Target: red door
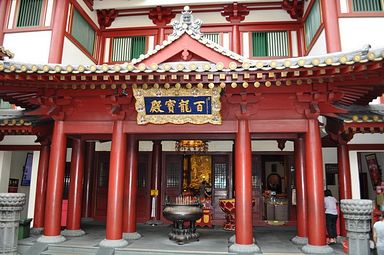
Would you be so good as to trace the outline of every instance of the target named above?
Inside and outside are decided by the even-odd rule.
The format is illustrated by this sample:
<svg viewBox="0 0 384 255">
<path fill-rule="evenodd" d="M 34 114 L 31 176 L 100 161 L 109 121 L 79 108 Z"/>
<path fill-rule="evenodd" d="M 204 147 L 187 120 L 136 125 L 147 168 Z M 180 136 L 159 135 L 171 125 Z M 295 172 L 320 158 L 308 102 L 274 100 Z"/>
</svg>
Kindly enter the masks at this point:
<svg viewBox="0 0 384 255">
<path fill-rule="evenodd" d="M 183 155 L 173 154 L 169 154 L 165 156 L 165 168 L 163 168 L 162 181 L 162 195 L 162 200 L 161 204 L 164 205 L 164 202 L 167 196 L 173 201 L 176 197 L 181 194 L 182 188 L 183 164 Z M 168 222 L 165 218 L 161 215 L 163 221 Z"/>
<path fill-rule="evenodd" d="M 227 198 L 228 194 L 228 189 L 232 186 L 230 185 L 231 179 L 231 172 L 229 166 L 229 162 L 230 155 L 212 155 L 212 197 L 213 219 L 213 223 L 219 225 L 223 225 L 225 218 L 225 214 L 221 209 L 219 205 L 219 200 Z"/>
<path fill-rule="evenodd" d="M 109 159 L 110 153 L 103 151 L 95 151 L 95 175 L 93 192 L 93 218 L 96 220 L 105 221 L 106 217 L 107 209 L 108 187 L 109 167 Z"/>
<path fill-rule="evenodd" d="M 137 221 L 139 223 L 144 223 L 150 219 L 150 186 L 151 182 L 150 178 L 151 172 L 151 153 L 140 152 L 138 160 L 137 189 L 137 205 L 136 203 Z"/>
</svg>

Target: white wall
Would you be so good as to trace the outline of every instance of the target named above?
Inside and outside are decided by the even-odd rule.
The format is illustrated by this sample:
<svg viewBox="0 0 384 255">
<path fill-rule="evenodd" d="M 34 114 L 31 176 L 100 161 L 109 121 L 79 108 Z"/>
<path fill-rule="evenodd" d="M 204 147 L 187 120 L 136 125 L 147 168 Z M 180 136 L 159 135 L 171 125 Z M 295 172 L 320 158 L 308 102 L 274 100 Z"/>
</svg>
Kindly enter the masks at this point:
<svg viewBox="0 0 384 255">
<path fill-rule="evenodd" d="M 380 48 L 384 47 L 384 35 L 383 31 L 384 23 L 384 17 L 373 17 L 371 18 L 339 18 L 340 37 L 341 41 L 342 51 L 352 51 L 357 49 L 361 49 L 364 45 L 369 44 L 371 45 L 373 49 Z"/>
<path fill-rule="evenodd" d="M 27 201 L 23 208 L 23 209 L 21 213 L 21 219 L 26 218 L 27 218 L 28 204 L 30 186 L 21 186 L 21 182 L 23 173 L 23 169 L 28 151 L 14 151 L 13 153 L 12 151 L 11 167 L 9 178 L 19 179 L 19 182 L 18 193 L 22 193 L 26 194 L 26 197 Z"/>
<path fill-rule="evenodd" d="M 324 188 L 326 188 L 330 189 L 332 192 L 333 196 L 337 199 L 339 198 L 338 183 L 338 174 L 335 175 L 335 184 L 337 185 L 329 185 L 326 187 L 326 181 L 325 168 L 325 164 L 337 164 L 338 159 L 337 158 L 337 148 L 322 148 L 323 164 L 323 176 Z"/>
<path fill-rule="evenodd" d="M 51 31 L 39 31 L 37 32 L 8 33 L 4 37 L 4 41 L 3 46 L 15 54 L 13 61 L 20 62 L 39 64 L 44 64 L 48 62 L 49 51 L 50 47 L 51 35 Z"/>
<path fill-rule="evenodd" d="M 280 151 L 280 150 L 276 141 L 264 141 L 258 140 L 260 141 L 252 141 L 252 151 Z M 233 141 L 209 141 L 208 144 L 209 151 L 232 151 L 233 147 Z M 139 151 L 152 151 L 153 141 L 139 141 Z M 110 151 L 111 146 L 111 142 L 105 142 L 103 143 L 97 142 L 95 147 L 96 151 Z M 175 141 L 162 141 L 162 147 L 163 151 L 175 151 Z M 285 145 L 284 151 L 293 151 L 293 142 L 287 141 Z"/>
<path fill-rule="evenodd" d="M 96 64 L 85 54 L 74 44 L 67 38 L 65 36 L 64 40 L 64 44 L 62 62 L 63 65 L 69 65 L 67 64 L 78 65 L 89 65 Z"/>
<path fill-rule="evenodd" d="M 31 183 L 29 192 L 28 209 L 27 218 L 34 218 L 34 210 L 35 206 L 36 190 L 37 183 L 38 169 L 39 160 L 40 152 L 38 151 L 34 151 L 33 154 L 32 170 L 31 179 Z M 31 223 L 31 226 L 33 226 L 33 220 Z"/>
<path fill-rule="evenodd" d="M 354 138 L 347 144 L 383 144 L 384 142 L 384 134 L 374 134 L 368 133 L 366 134 L 356 134 L 352 137 Z"/>
<path fill-rule="evenodd" d="M 324 29 L 323 29 L 320 35 L 315 43 L 308 54 L 308 56 L 314 56 L 323 55 L 327 53 L 326 44 L 326 40 L 325 33 Z"/>
<path fill-rule="evenodd" d="M 37 137 L 33 135 L 27 135 L 23 136 L 17 135 L 6 135 L 2 141 L 0 141 L 0 145 L 40 145 L 40 143 L 36 143 L 35 140 L 36 142 Z"/>
<path fill-rule="evenodd" d="M 6 151 L 0 151 L 0 193 L 8 192 L 8 186 L 10 173 L 12 156 L 12 152 Z"/>
</svg>

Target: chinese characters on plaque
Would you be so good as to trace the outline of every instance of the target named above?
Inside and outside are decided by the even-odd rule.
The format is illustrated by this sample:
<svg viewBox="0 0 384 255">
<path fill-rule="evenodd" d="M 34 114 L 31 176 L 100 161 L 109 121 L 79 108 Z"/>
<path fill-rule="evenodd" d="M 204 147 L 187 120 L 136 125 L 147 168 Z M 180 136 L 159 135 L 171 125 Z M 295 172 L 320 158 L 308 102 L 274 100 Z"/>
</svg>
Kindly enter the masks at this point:
<svg viewBox="0 0 384 255">
<path fill-rule="evenodd" d="M 220 98 L 220 88 L 206 89 L 201 88 L 201 89 L 196 88 L 188 89 L 181 88 L 165 89 L 144 89 L 134 88 L 134 94 L 136 101 L 135 106 L 138 114 L 137 119 L 137 124 L 145 124 L 149 123 L 158 124 L 163 124 L 167 123 L 180 124 L 186 123 L 201 124 L 207 123 L 216 124 L 221 124 L 220 107 L 221 109 Z"/>
</svg>

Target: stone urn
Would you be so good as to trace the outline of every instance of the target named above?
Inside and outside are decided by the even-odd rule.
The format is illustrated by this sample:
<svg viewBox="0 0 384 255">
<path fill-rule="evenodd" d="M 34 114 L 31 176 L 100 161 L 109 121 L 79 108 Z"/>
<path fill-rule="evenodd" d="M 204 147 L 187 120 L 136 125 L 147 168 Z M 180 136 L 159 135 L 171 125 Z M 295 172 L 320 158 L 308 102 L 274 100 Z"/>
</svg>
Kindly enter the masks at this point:
<svg viewBox="0 0 384 255">
<path fill-rule="evenodd" d="M 349 254 L 369 254 L 370 249 L 369 244 L 369 235 L 371 228 L 371 223 L 373 207 L 373 203 L 371 200 L 357 199 L 342 199 L 341 202 L 341 210 L 345 219 L 347 234 L 349 245 Z"/>
<path fill-rule="evenodd" d="M 0 254 L 17 254 L 18 232 L 20 218 L 20 214 L 26 201 L 26 197 L 24 193 L 0 193 Z"/>
</svg>

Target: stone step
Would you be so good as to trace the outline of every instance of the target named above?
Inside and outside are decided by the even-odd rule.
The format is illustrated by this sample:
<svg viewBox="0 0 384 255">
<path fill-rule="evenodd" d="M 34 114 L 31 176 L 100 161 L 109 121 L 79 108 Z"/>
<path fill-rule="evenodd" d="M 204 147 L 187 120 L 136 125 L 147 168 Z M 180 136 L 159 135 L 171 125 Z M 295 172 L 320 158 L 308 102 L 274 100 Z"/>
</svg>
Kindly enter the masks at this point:
<svg viewBox="0 0 384 255">
<path fill-rule="evenodd" d="M 80 255 L 94 255 L 97 253 L 98 247 L 75 247 L 55 245 L 50 245 L 47 250 L 40 254 L 47 255 L 73 255 L 73 254 Z"/>
</svg>

